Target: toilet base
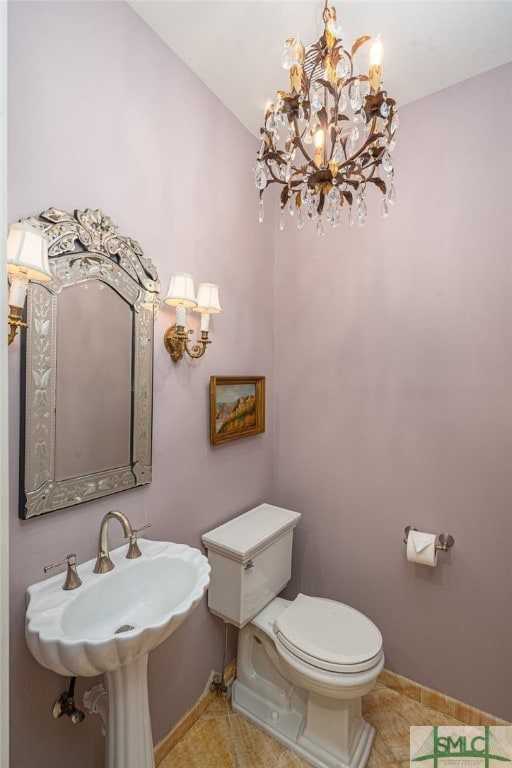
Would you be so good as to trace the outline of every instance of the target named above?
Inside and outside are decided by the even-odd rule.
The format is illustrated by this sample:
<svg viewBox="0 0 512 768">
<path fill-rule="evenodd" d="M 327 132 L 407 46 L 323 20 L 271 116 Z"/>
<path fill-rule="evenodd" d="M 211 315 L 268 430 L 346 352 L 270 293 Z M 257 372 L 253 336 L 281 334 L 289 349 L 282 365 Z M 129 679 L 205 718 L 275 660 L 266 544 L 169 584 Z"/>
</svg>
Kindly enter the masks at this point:
<svg viewBox="0 0 512 768">
<path fill-rule="evenodd" d="M 340 721 L 340 727 L 327 727 L 327 733 L 315 733 L 315 714 L 319 715 L 319 719 L 325 725 L 329 720 L 329 713 L 321 712 L 321 702 L 324 697 L 320 697 L 316 703 L 300 696 L 288 698 L 286 705 L 282 706 L 275 702 L 269 701 L 237 679 L 233 685 L 232 707 L 269 734 L 298 754 L 317 768 L 364 768 L 368 759 L 374 736 L 374 729 L 367 723 L 353 714 L 350 709 L 361 702 L 347 701 L 340 711 L 338 702 L 336 716 L 351 722 L 351 731 L 355 728 L 356 732 L 350 732 L 350 745 L 341 743 L 336 749 L 336 740 L 347 730 Z M 332 751 L 325 748 L 330 737 Z"/>
</svg>

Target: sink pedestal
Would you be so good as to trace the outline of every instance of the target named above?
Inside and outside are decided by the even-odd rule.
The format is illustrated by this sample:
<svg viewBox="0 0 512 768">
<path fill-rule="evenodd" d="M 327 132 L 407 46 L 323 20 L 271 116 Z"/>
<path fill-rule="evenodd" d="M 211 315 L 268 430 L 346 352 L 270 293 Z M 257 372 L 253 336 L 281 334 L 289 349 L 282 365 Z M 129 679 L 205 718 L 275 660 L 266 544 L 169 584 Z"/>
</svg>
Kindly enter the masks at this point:
<svg viewBox="0 0 512 768">
<path fill-rule="evenodd" d="M 126 545 L 109 552 L 115 568 L 100 575 L 94 572 L 96 559 L 91 559 L 77 568 L 83 584 L 78 589 L 64 590 L 62 574 L 28 586 L 25 631 L 28 647 L 40 664 L 62 676 L 91 678 L 103 674 L 108 702 L 101 691 L 89 691 L 88 704 L 83 704 L 92 713 L 98 712 L 106 721 L 106 768 L 155 768 L 148 699 L 147 676 L 148 653 L 159 645 L 181 625 L 200 602 L 208 585 L 210 568 L 208 561 L 199 550 L 171 542 L 139 539 L 140 557 L 126 558 Z"/>
<path fill-rule="evenodd" d="M 132 662 L 111 672 L 105 672 L 104 676 L 108 698 L 108 721 L 106 727 L 106 768 L 154 768 L 154 759 L 147 686 L 147 666 L 148 654 L 142 654 Z"/>
</svg>

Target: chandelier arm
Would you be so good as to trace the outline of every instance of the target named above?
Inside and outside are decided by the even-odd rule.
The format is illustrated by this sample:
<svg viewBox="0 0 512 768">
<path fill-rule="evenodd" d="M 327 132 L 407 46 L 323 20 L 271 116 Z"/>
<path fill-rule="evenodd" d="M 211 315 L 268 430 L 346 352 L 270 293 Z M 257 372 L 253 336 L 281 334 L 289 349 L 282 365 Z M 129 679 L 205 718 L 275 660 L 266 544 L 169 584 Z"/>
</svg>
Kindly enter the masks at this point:
<svg viewBox="0 0 512 768">
<path fill-rule="evenodd" d="M 299 134 L 298 122 L 297 117 L 294 117 L 293 122 L 294 130 L 296 135 L 295 146 L 299 148 L 307 162 L 309 163 L 310 159 L 305 150 L 303 145 L 302 140 Z"/>
<path fill-rule="evenodd" d="M 301 138 L 298 132 L 298 127 L 296 118 L 294 118 L 294 130 L 295 128 L 297 138 L 296 139 L 295 144 L 300 150 L 306 161 L 306 168 L 312 165 L 314 166 L 314 163 L 311 158 L 307 153 L 305 149 Z"/>
<path fill-rule="evenodd" d="M 338 135 L 338 111 L 339 101 L 341 90 L 342 89 L 334 88 L 334 103 L 335 117 L 334 122 L 331 126 L 335 131 Z M 334 153 L 334 151 L 336 140 L 333 142 L 331 137 L 331 148 L 328 163 L 331 162 L 332 157 Z"/>
<path fill-rule="evenodd" d="M 347 158 L 346 163 L 342 164 L 341 168 L 348 162 L 352 162 L 356 159 L 375 141 L 377 137 L 385 135 L 377 133 L 376 135 L 373 134 L 376 124 L 377 116 L 372 117 L 373 123 L 371 131 L 368 137 L 356 153 Z M 374 159 L 377 160 L 378 158 Z"/>
</svg>

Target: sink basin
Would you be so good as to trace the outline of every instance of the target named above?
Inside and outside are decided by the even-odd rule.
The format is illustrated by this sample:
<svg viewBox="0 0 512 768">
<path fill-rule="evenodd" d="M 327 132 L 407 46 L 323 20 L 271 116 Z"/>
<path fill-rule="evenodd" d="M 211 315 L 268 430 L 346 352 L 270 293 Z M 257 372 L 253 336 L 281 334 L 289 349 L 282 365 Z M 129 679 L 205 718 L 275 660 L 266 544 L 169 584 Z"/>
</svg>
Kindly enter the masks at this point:
<svg viewBox="0 0 512 768">
<path fill-rule="evenodd" d="M 110 552 L 115 568 L 107 573 L 93 574 L 94 559 L 77 567 L 83 583 L 79 588 L 69 591 L 62 590 L 64 573 L 30 586 L 27 590 L 26 637 L 30 650 L 40 664 L 62 675 L 93 676 L 117 669 L 157 646 L 177 628 L 198 604 L 208 586 L 210 567 L 207 560 L 197 549 L 174 543 L 139 539 L 142 557 L 131 560 L 125 558 L 126 544 Z"/>
<path fill-rule="evenodd" d="M 147 684 L 147 667 L 148 653 L 177 629 L 199 603 L 209 583 L 210 566 L 207 559 L 199 550 L 180 544 L 139 539 L 141 558 L 126 560 L 127 544 L 109 552 L 115 568 L 110 572 L 99 574 L 93 573 L 94 559 L 76 567 L 83 584 L 70 592 L 62 589 L 65 577 L 62 573 L 27 588 L 26 639 L 31 652 L 40 664 L 59 674 L 69 676 L 92 676 L 104 674 L 108 708 L 106 723 L 106 768 L 153 768 L 154 764 Z"/>
</svg>

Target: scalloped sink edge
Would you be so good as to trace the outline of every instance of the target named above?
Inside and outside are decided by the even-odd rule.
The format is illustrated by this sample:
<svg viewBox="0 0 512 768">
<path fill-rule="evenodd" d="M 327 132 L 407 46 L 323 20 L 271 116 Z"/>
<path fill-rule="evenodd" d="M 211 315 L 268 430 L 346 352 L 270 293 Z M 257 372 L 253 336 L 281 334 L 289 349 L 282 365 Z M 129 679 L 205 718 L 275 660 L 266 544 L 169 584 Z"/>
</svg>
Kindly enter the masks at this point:
<svg viewBox="0 0 512 768">
<path fill-rule="evenodd" d="M 61 588 L 66 574 L 62 573 L 29 586 L 26 592 L 27 605 L 25 630 L 27 643 L 33 655 L 41 665 L 62 675 L 94 676 L 115 670 L 130 663 L 141 655 L 149 652 L 175 631 L 200 602 L 209 584 L 210 566 L 207 559 L 199 550 L 186 545 L 140 538 L 139 542 L 142 556 L 133 560 L 125 559 L 127 544 L 109 552 L 115 566 L 112 571 L 102 574 L 93 573 L 95 558 L 76 567 L 83 585 L 74 590 L 66 591 Z"/>
</svg>

